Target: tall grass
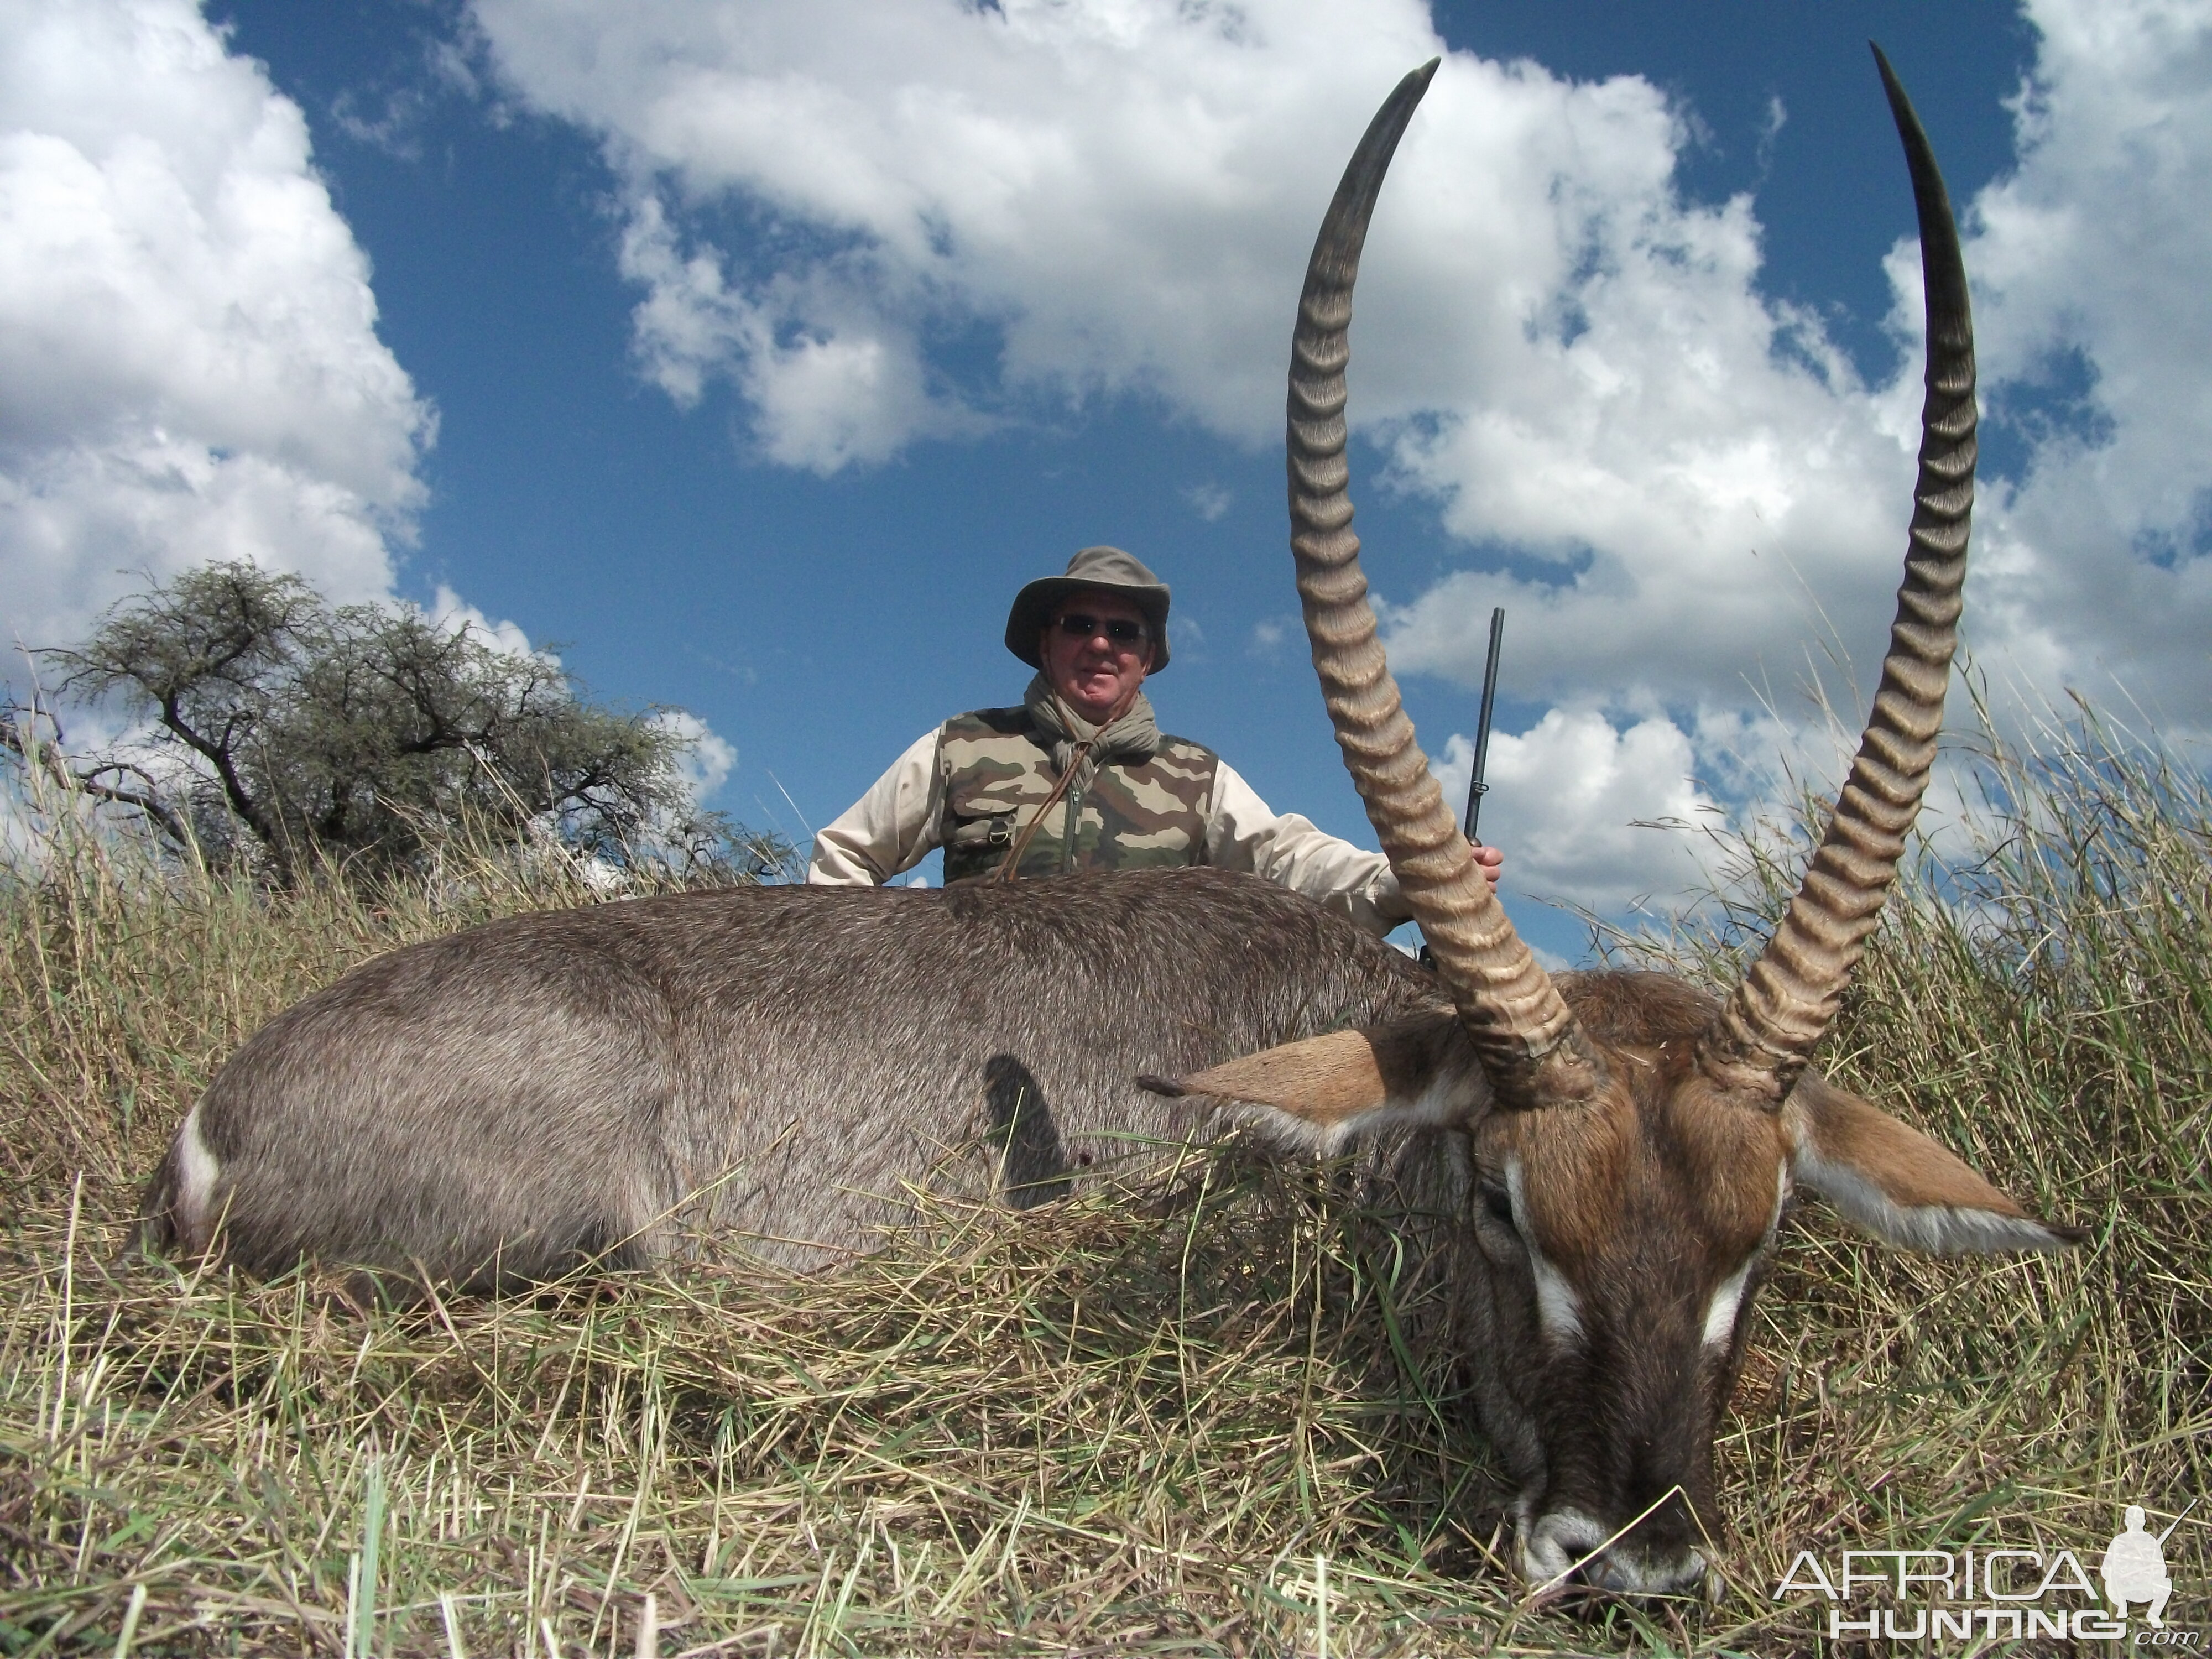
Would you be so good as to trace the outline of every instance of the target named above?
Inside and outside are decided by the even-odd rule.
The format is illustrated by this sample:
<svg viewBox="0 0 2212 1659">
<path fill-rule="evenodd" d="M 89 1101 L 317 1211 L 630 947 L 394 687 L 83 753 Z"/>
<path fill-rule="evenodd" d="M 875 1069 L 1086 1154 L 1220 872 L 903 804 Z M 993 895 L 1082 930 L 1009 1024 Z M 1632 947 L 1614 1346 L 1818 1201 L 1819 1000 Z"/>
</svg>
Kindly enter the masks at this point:
<svg viewBox="0 0 2212 1659">
<path fill-rule="evenodd" d="M 1771 1594 L 1798 1550 L 2002 1545 L 2075 1550 L 2091 1569 L 2128 1501 L 2164 1522 L 2205 1485 L 2212 1218 L 2212 807 L 2201 781 L 2082 726 L 2030 757 L 1990 751 L 1969 852 L 1907 875 L 1823 1060 L 1832 1073 L 1954 1146 L 2032 1206 L 2090 1231 L 2072 1257 L 1932 1263 L 1863 1243 L 1810 1204 L 1786 1228 L 1721 1455 L 1728 1589 L 1714 1607 L 1530 1607 L 1508 1574 L 1507 1493 L 1445 1368 L 1403 1368 L 1394 1353 L 1388 1267 L 1340 1206 L 1330 1175 L 1230 1150 L 1171 1174 L 1148 1203 L 1081 1197 L 1012 1221 L 947 1207 L 876 1257 L 799 1280 L 726 1266 L 362 1315 L 310 1274 L 264 1284 L 117 1256 L 137 1191 L 167 1133 L 231 1046 L 281 1007 L 374 951 L 501 913 L 593 898 L 572 876 L 457 854 L 435 878 L 363 891 L 331 876 L 285 894 L 152 864 L 63 817 L 0 886 L 0 1152 L 8 1190 L 0 1311 L 0 1652 L 384 1654 L 1139 1652 L 1219 1655 L 1826 1651 L 1824 1606 Z M 1734 902 L 1666 944 L 1615 942 L 1699 975 L 1729 971 L 1790 884 L 1787 859 L 1752 838 Z M 2206 1621 L 2203 1510 L 2167 1540 L 2178 1626 Z"/>
</svg>

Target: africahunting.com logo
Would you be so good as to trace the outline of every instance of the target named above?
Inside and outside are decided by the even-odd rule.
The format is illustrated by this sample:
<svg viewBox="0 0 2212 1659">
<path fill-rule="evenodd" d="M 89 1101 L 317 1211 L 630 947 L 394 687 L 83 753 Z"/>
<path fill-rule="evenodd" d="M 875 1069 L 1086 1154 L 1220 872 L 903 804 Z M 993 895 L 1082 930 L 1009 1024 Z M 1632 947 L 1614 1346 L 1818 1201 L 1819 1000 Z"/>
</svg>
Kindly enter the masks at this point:
<svg viewBox="0 0 2212 1659">
<path fill-rule="evenodd" d="M 2169 1626 L 2164 1616 L 2174 1587 L 2163 1548 L 2195 1501 L 2160 1532 L 2150 1532 L 2142 1506 L 2126 1507 L 2122 1527 L 2099 1559 L 2095 1582 L 2075 1552 L 2017 1548 L 1848 1550 L 1833 1559 L 1800 1550 L 1773 1592 L 1775 1601 L 1808 1592 L 1826 1599 L 1827 1636 L 1942 1644 L 2051 1638 L 2106 1642 L 2202 1653 L 2203 1632 Z"/>
</svg>

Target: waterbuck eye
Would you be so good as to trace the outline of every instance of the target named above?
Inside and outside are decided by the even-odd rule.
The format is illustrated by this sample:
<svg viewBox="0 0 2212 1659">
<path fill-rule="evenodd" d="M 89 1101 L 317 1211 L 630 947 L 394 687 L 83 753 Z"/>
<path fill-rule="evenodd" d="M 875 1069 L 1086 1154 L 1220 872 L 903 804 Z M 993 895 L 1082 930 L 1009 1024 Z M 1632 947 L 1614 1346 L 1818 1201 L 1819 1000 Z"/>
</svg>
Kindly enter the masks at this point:
<svg viewBox="0 0 2212 1659">
<path fill-rule="evenodd" d="M 1486 1185 L 1479 1188 L 1480 1197 L 1488 1212 L 1501 1224 L 1510 1229 L 1515 1224 L 1510 1194 L 1505 1188 Z"/>
</svg>

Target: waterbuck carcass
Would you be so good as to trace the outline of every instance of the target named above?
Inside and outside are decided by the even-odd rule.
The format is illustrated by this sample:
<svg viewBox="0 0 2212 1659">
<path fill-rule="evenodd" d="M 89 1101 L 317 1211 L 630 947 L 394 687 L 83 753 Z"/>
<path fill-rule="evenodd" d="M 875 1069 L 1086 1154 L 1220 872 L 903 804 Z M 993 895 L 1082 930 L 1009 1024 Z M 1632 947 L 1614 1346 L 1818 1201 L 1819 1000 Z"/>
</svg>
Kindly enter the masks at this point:
<svg viewBox="0 0 2212 1659">
<path fill-rule="evenodd" d="M 1194 1115 L 1139 1088 L 1138 1072 L 1185 1073 L 1290 1038 L 1442 1008 L 1434 979 L 1389 945 L 1298 896 L 1251 877 L 1197 868 L 926 890 L 763 886 L 668 896 L 514 918 L 391 952 L 360 966 L 263 1027 L 226 1064 L 180 1127 L 144 1202 L 154 1238 L 274 1272 L 302 1260 L 492 1289 L 556 1278 L 588 1260 L 637 1267 L 709 1240 L 801 1268 L 882 1245 L 884 1228 L 912 1218 L 911 1186 L 1035 1205 L 1143 1140 L 1187 1139 Z"/>
<path fill-rule="evenodd" d="M 1395 1224 L 1443 1297 L 1430 1333 L 1468 1376 L 1484 1425 L 1518 1484 L 1519 1565 L 1530 1579 L 1646 1594 L 1694 1589 L 1706 1572 L 1713 1426 L 1732 1387 L 1758 1275 L 1793 1183 L 1813 1188 L 1883 1238 L 1930 1251 L 2054 1248 L 2068 1241 L 1931 1141 L 1805 1069 L 1877 915 L 1933 761 L 1963 574 L 1973 451 L 1972 352 L 1955 233 L 1926 141 L 1883 63 L 1917 199 L 1929 297 L 1929 398 L 1905 580 L 1872 723 L 1806 884 L 1756 967 L 1724 1002 L 1654 975 L 1547 975 L 1505 921 L 1426 769 L 1378 646 L 1349 522 L 1343 414 L 1352 279 L 1383 172 L 1435 66 L 1409 75 L 1370 126 L 1331 205 L 1308 271 L 1294 342 L 1288 431 L 1294 550 L 1313 654 L 1354 782 L 1437 955 L 1436 975 L 1296 894 L 1207 869 L 893 891 L 773 888 L 679 896 L 508 920 L 376 958 L 278 1018 L 239 1050 L 185 1118 L 145 1194 L 149 1239 L 272 1272 L 304 1260 L 492 1288 L 553 1277 L 587 1261 L 638 1266 L 724 1240 L 800 1266 L 875 1245 L 921 1185 L 1046 1200 L 1137 1139 L 1176 1140 L 1237 1114 L 1293 1145 L 1361 1147 L 1362 1200 Z"/>
</svg>

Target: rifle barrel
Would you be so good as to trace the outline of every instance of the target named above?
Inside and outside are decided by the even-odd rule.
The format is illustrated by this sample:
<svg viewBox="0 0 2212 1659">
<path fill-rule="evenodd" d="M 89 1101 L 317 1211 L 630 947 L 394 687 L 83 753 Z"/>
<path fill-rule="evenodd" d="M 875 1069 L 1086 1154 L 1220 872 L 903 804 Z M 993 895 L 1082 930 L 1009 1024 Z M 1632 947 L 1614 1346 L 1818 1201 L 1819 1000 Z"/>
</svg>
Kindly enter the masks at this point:
<svg viewBox="0 0 2212 1659">
<path fill-rule="evenodd" d="M 1502 607 L 1494 608 L 1491 623 L 1488 652 L 1468 799 L 1464 818 L 1464 835 L 1470 842 L 1478 844 L 1477 830 L 1481 799 L 1489 788 L 1485 780 L 1487 749 L 1491 731 L 1505 612 Z"/>
<path fill-rule="evenodd" d="M 2171 1534 L 2202 1500 L 2201 1493 L 2197 1498 L 2193 1498 L 2185 1508 L 2165 1530 L 2156 1536 L 2161 1547 Z"/>
</svg>

